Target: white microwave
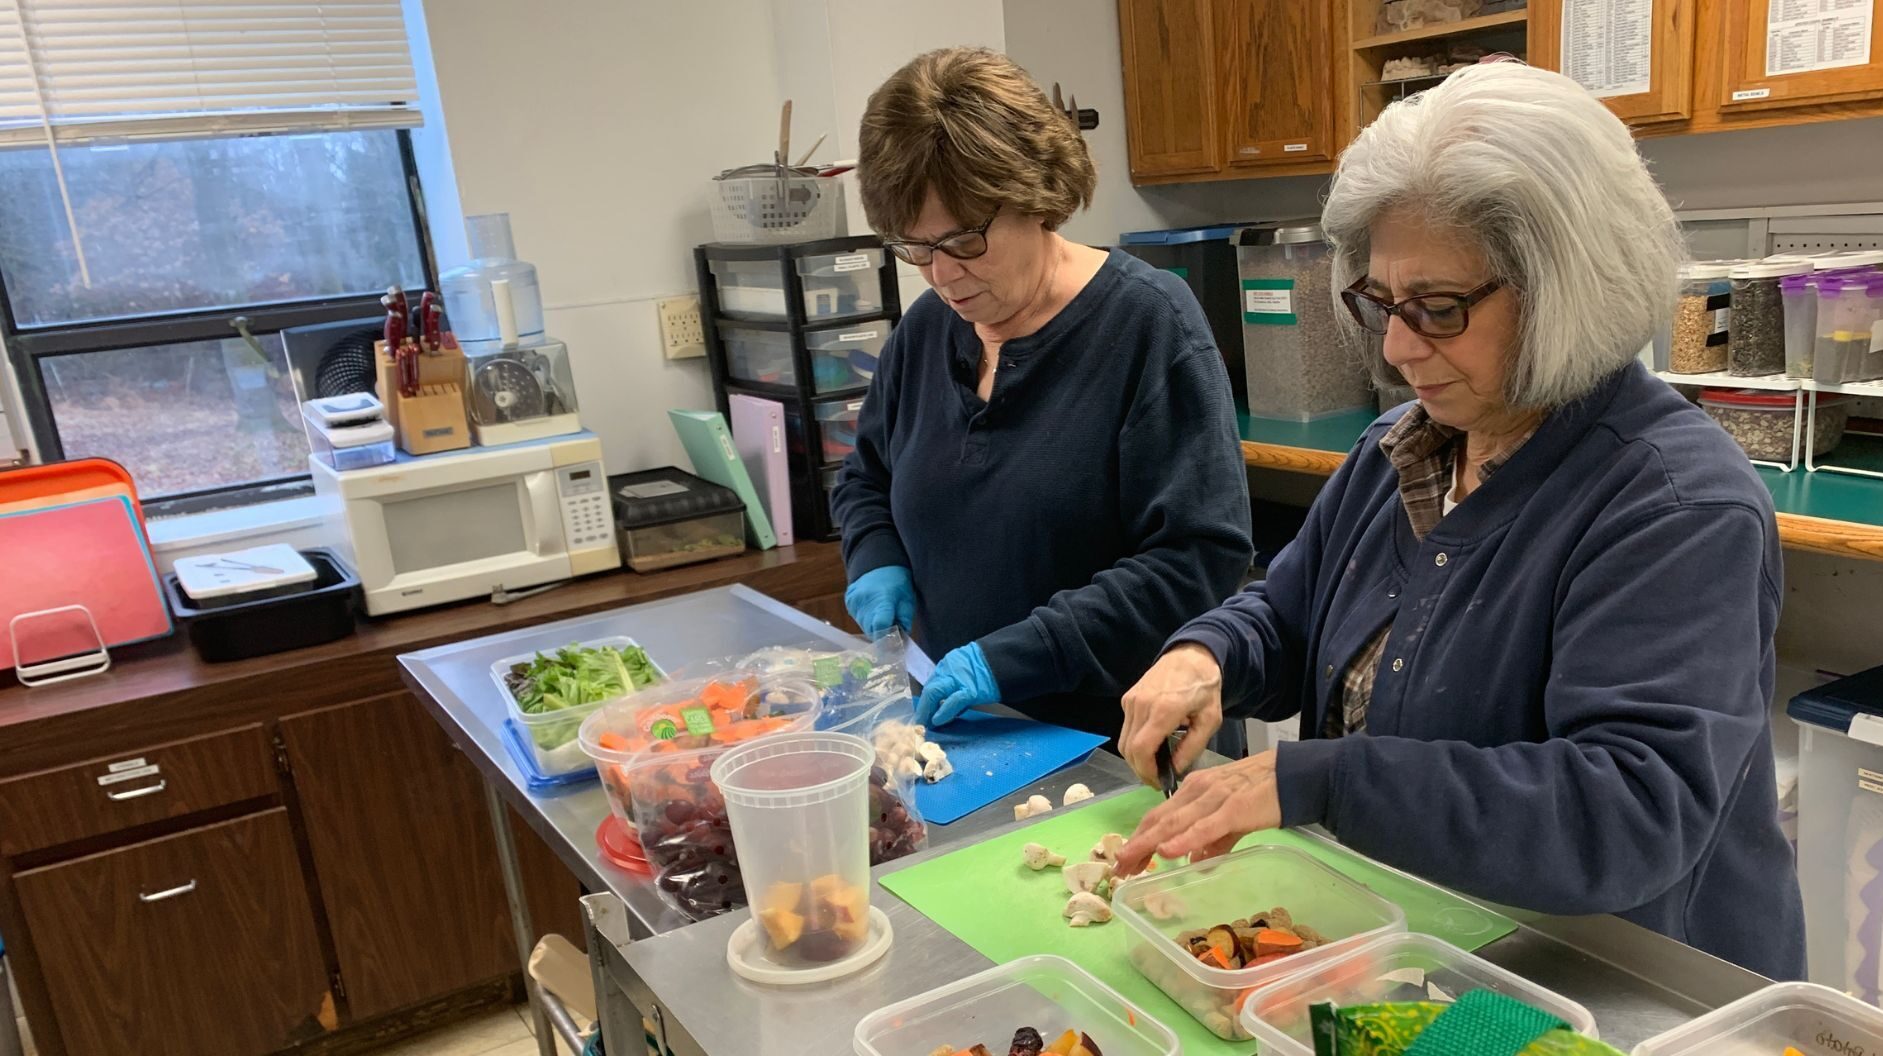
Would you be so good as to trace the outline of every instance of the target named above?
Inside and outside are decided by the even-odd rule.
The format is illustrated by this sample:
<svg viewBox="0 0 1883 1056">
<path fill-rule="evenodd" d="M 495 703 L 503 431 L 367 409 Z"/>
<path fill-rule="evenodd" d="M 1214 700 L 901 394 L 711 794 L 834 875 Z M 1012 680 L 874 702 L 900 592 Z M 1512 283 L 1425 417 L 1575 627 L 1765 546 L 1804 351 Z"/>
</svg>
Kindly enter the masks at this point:
<svg viewBox="0 0 1883 1056">
<path fill-rule="evenodd" d="M 599 439 L 588 433 L 399 461 L 375 467 L 339 472 L 315 458 L 309 462 L 329 534 L 359 575 L 368 614 L 382 615 L 556 581 L 621 566 Z"/>
</svg>

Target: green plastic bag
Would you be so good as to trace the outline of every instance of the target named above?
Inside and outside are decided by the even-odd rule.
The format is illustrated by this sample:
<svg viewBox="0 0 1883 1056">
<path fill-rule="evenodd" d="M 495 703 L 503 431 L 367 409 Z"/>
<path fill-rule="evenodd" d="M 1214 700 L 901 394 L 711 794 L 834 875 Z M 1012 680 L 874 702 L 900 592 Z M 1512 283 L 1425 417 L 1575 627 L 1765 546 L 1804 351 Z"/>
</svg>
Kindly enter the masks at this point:
<svg viewBox="0 0 1883 1056">
<path fill-rule="evenodd" d="M 1316 1005 L 1310 1009 L 1316 1056 L 1622 1056 L 1617 1049 L 1575 1033 L 1559 1019 L 1509 997 L 1487 989 L 1463 993 L 1454 1003 L 1416 1002 L 1348 1006 Z"/>
</svg>

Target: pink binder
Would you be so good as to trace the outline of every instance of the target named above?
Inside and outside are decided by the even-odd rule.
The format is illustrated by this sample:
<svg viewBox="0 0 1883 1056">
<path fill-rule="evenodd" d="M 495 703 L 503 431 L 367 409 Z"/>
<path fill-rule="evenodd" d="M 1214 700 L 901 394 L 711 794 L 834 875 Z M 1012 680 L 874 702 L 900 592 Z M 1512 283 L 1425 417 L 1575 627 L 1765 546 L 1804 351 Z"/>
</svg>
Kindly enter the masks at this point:
<svg viewBox="0 0 1883 1056">
<path fill-rule="evenodd" d="M 769 518 L 779 546 L 791 545 L 794 539 L 790 493 L 789 468 L 785 451 L 785 428 L 783 407 L 775 401 L 737 394 L 729 395 L 730 423 L 734 444 Z"/>
</svg>

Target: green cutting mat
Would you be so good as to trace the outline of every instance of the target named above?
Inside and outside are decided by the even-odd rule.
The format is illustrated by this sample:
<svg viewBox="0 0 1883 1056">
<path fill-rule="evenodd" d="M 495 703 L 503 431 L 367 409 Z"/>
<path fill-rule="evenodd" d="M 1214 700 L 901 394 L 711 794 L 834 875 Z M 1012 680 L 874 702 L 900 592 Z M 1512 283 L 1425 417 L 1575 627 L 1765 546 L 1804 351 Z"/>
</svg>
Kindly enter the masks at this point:
<svg viewBox="0 0 1883 1056">
<path fill-rule="evenodd" d="M 1162 799 L 1157 790 L 1143 789 L 1061 813 L 1056 812 L 1040 822 L 884 876 L 881 885 L 997 964 L 1032 954 L 1059 954 L 1077 963 L 1178 1033 L 1186 1056 L 1244 1056 L 1255 1051 L 1254 1041 L 1228 1043 L 1216 1037 L 1142 976 L 1127 961 L 1127 931 L 1120 921 L 1082 929 L 1070 929 L 1059 915 L 1066 896 L 1058 870 L 1034 873 L 1023 866 L 1021 847 L 1035 841 L 1075 857 L 1110 832 L 1131 833 L 1143 815 Z M 1253 834 L 1239 845 L 1272 844 L 1291 847 L 1316 857 L 1405 910 L 1409 930 L 1431 934 L 1470 951 L 1514 931 L 1516 922 L 1404 878 L 1322 842 L 1281 830 Z"/>
</svg>

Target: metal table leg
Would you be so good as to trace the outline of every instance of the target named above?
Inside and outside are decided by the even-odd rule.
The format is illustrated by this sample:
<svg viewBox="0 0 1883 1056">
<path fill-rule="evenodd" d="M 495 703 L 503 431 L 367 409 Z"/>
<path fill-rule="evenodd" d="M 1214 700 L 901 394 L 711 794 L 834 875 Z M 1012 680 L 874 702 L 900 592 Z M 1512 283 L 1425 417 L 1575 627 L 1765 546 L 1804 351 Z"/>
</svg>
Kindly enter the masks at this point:
<svg viewBox="0 0 1883 1056">
<path fill-rule="evenodd" d="M 483 786 L 490 815 L 514 933 L 532 1018 L 539 1056 L 558 1056 L 555 1039 L 537 987 L 527 968 L 536 940 L 530 917 L 515 843 L 506 805 L 493 784 L 486 780 Z"/>
<path fill-rule="evenodd" d="M 582 897 L 587 942 L 601 1034 L 605 1051 L 635 1056 L 646 1049 L 643 1015 L 613 976 L 610 954 L 630 941 L 627 910 L 619 898 L 607 891 Z"/>
</svg>

